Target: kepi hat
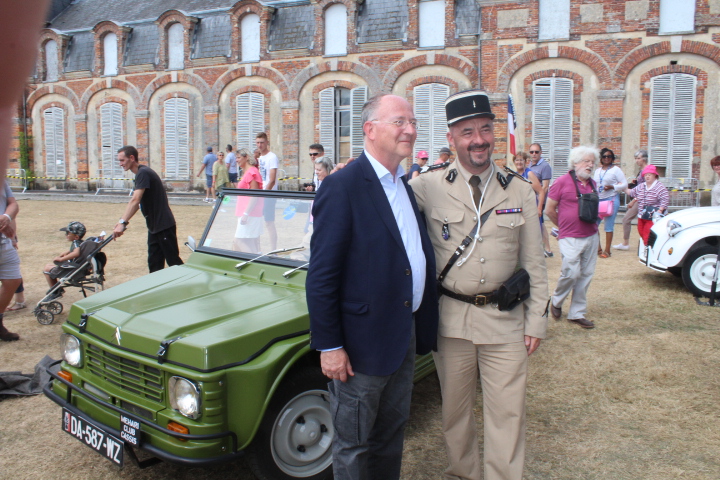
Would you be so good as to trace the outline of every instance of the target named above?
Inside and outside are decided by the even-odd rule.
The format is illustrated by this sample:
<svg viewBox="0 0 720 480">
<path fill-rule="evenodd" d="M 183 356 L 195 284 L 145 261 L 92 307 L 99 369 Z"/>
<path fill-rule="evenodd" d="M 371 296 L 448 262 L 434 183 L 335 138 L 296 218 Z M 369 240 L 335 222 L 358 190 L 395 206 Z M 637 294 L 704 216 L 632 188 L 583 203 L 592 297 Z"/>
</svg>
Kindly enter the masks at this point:
<svg viewBox="0 0 720 480">
<path fill-rule="evenodd" d="M 446 100 L 445 107 L 448 127 L 462 120 L 478 117 L 486 117 L 492 119 L 496 118 L 492 112 L 490 106 L 489 98 L 486 92 L 479 90 L 467 90 L 469 91 L 460 92 L 451 96 Z"/>
</svg>

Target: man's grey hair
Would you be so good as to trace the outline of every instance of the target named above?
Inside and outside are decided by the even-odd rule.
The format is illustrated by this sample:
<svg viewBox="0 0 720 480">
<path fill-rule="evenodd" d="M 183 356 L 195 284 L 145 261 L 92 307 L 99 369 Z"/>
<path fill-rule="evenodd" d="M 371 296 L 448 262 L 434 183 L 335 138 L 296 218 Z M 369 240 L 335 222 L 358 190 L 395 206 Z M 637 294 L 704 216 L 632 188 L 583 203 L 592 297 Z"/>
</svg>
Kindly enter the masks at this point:
<svg viewBox="0 0 720 480">
<path fill-rule="evenodd" d="M 367 121 L 373 120 L 375 116 L 381 100 L 384 97 L 391 94 L 380 94 L 370 98 L 363 106 L 361 116 L 361 121 L 363 126 Z"/>
<path fill-rule="evenodd" d="M 325 170 L 326 170 L 327 174 L 330 174 L 334 167 L 333 163 L 330 158 L 326 156 L 322 156 L 322 157 L 317 158 L 314 163 L 322 165 Z"/>
<path fill-rule="evenodd" d="M 643 149 L 640 149 L 635 152 L 634 157 L 640 156 L 646 159 L 647 160 L 649 156 L 648 153 L 648 151 Z"/>
<path fill-rule="evenodd" d="M 570 169 L 573 169 L 576 164 L 580 163 L 588 154 L 593 155 L 596 165 L 600 159 L 600 155 L 599 150 L 597 147 L 590 145 L 587 146 L 580 146 L 573 148 L 570 152 L 568 159 L 568 165 Z"/>
</svg>

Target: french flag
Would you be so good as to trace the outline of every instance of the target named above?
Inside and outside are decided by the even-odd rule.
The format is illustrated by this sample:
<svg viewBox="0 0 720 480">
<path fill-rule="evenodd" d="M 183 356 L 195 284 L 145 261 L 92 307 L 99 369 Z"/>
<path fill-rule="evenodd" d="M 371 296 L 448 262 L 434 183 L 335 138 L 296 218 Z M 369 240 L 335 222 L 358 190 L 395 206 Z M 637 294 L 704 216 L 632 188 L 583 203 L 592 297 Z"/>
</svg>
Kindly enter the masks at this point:
<svg viewBox="0 0 720 480">
<path fill-rule="evenodd" d="M 509 151 L 511 155 L 516 155 L 516 147 L 515 132 L 516 124 L 514 112 L 514 107 L 512 97 L 509 93 L 508 97 L 507 118 L 508 139 Z"/>
</svg>

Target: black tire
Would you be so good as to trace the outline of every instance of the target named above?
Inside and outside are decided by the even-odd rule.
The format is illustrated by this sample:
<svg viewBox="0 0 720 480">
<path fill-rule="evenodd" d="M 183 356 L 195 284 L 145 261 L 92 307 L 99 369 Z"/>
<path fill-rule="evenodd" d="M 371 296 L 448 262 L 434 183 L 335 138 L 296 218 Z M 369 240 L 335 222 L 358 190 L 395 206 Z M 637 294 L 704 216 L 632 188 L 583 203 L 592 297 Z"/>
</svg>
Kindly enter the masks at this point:
<svg viewBox="0 0 720 480">
<path fill-rule="evenodd" d="M 707 245 L 694 250 L 690 252 L 683 263 L 682 272 L 682 277 L 684 285 L 696 296 L 709 296 L 713 276 L 717 259 L 718 247 Z"/>
<path fill-rule="evenodd" d="M 668 272 L 672 274 L 674 276 L 680 278 L 682 275 L 682 267 L 668 267 Z"/>
<path fill-rule="evenodd" d="M 54 315 L 50 312 L 46 310 L 40 310 L 35 312 L 35 315 L 38 322 L 43 325 L 49 325 L 53 323 L 54 319 Z"/>
<path fill-rule="evenodd" d="M 332 479 L 332 441 L 334 434 L 327 384 L 328 380 L 317 367 L 304 367 L 289 374 L 273 397 L 253 442 L 247 451 L 249 466 L 259 480 L 286 480 L 290 479 L 327 480 Z"/>
<path fill-rule="evenodd" d="M 57 315 L 61 314 L 63 310 L 63 306 L 60 302 L 54 301 L 46 305 L 46 309 L 52 313 L 52 314 Z"/>
</svg>

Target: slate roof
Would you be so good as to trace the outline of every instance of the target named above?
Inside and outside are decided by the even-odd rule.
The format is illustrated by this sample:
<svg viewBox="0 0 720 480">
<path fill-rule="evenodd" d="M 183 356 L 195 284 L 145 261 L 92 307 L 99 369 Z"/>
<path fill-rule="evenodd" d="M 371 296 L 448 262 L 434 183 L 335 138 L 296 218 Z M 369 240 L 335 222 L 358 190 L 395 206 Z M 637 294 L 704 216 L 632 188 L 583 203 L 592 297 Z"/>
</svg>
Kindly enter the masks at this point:
<svg viewBox="0 0 720 480">
<path fill-rule="evenodd" d="M 73 35 L 67 49 L 64 65 L 64 72 L 85 71 L 92 70 L 93 66 L 94 52 L 94 35 L 90 32 L 86 32 Z"/>
<path fill-rule="evenodd" d="M 458 35 L 471 35 L 480 33 L 480 6 L 476 0 L 456 0 L 455 10 L 456 12 L 456 30 Z"/>
<path fill-rule="evenodd" d="M 127 42 L 124 65 L 131 65 L 152 64 L 156 63 L 159 46 L 159 34 L 158 27 L 154 22 L 144 24 L 134 25 Z"/>
<path fill-rule="evenodd" d="M 50 27 L 63 31 L 86 30 L 92 28 L 101 21 L 112 20 L 122 24 L 134 21 L 145 20 L 155 20 L 165 11 L 174 9 L 183 11 L 189 14 L 220 8 L 228 9 L 236 2 L 232 0 L 76 0 L 52 20 Z"/>
<path fill-rule="evenodd" d="M 279 8 L 274 13 L 269 29 L 269 51 L 305 48 L 312 48 L 315 23 L 314 18 L 314 6 L 310 4 L 304 5 L 290 6 Z"/>
<path fill-rule="evenodd" d="M 205 58 L 223 56 L 229 56 L 231 47 L 231 19 L 229 15 L 225 14 L 208 16 L 200 19 L 194 30 L 193 53 L 192 58 Z"/>
<path fill-rule="evenodd" d="M 393 40 L 405 40 L 407 36 L 408 16 L 408 7 L 407 0 L 367 0 L 358 6 L 358 15 L 357 38 L 358 43 L 365 43 L 386 41 Z"/>
</svg>

